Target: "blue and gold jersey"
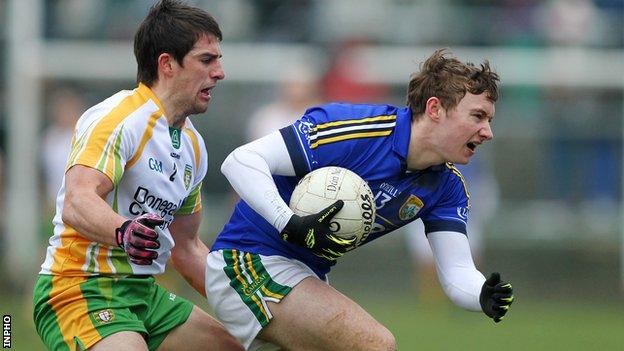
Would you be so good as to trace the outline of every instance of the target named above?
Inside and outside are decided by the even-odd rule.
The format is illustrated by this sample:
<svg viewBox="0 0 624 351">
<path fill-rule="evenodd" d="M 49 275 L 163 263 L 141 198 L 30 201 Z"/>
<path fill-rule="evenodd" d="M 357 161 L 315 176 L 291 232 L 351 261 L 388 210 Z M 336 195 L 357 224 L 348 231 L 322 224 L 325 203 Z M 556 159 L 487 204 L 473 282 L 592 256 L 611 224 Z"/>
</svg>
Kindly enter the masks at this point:
<svg viewBox="0 0 624 351">
<path fill-rule="evenodd" d="M 296 172 L 297 177 L 273 176 L 281 197 L 288 203 L 293 190 L 300 178 L 313 170 L 327 166 L 338 166 L 350 169 L 367 181 L 375 197 L 377 209 L 374 230 L 361 244 L 367 243 L 409 223 L 420 217 L 425 224 L 426 232 L 451 231 L 466 233 L 466 224 L 469 206 L 469 196 L 464 179 L 458 170 L 451 164 L 442 164 L 418 171 L 407 171 L 406 161 L 410 136 L 411 113 L 408 107 L 399 108 L 394 106 L 335 103 L 309 109 L 300 120 L 280 131 L 287 147 Z M 306 249 L 283 241 L 276 229 L 241 200 L 237 205 L 232 216 L 218 237 L 212 249 L 236 249 L 264 255 L 278 255 L 302 261 L 315 271 L 322 280 L 334 263 L 316 256 Z"/>
</svg>

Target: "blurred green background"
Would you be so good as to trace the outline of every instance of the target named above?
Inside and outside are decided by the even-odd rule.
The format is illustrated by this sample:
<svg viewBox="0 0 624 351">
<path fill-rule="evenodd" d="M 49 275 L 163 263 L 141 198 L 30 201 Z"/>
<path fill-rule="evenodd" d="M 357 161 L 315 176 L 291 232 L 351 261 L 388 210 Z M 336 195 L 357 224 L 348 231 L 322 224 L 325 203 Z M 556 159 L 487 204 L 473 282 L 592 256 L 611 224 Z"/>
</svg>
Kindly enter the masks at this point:
<svg viewBox="0 0 624 351">
<path fill-rule="evenodd" d="M 624 344 L 624 231 L 622 223 L 622 164 L 624 105 L 624 0 L 190 0 L 215 15 L 224 33 L 223 49 L 226 78 L 214 91 L 212 104 L 206 114 L 192 119 L 203 135 L 209 152 L 209 171 L 203 188 L 204 216 L 201 235 L 210 244 L 228 217 L 236 198 L 218 168 L 232 148 L 297 119 L 308 106 L 328 101 L 342 101 L 402 104 L 409 75 L 438 47 L 447 47 L 461 59 L 478 63 L 487 58 L 501 75 L 500 98 L 494 123 L 494 140 L 481 147 L 470 166 L 461 168 L 473 196 L 469 235 L 477 265 L 485 275 L 497 270 L 514 285 L 516 299 L 507 318 L 497 326 L 479 313 L 464 312 L 449 303 L 436 280 L 421 229 L 416 224 L 348 254 L 330 275 L 331 284 L 360 303 L 396 335 L 401 350 L 481 350 L 486 348 L 512 350 L 620 350 Z M 136 66 L 132 53 L 132 36 L 153 0 L 0 0 L 0 184 L 2 216 L 0 234 L 0 313 L 11 316 L 13 350 L 42 350 L 31 319 L 31 290 L 52 229 L 50 222 L 73 123 L 88 107 L 122 89 L 133 89 Z M 168 288 L 206 308 L 206 303 L 171 270 L 159 280 Z"/>
<path fill-rule="evenodd" d="M 351 252 L 338 266 L 329 278 L 332 285 L 355 300 L 393 332 L 397 339 L 400 350 L 479 350 L 492 349 L 515 350 L 620 350 L 624 342 L 624 304 L 617 292 L 617 281 L 600 272 L 616 262 L 574 261 L 586 254 L 556 252 L 556 250 L 504 251 L 505 258 L 489 260 L 481 266 L 483 271 L 500 270 L 514 285 L 516 299 L 507 317 L 497 325 L 479 313 L 466 312 L 454 306 L 448 301 L 437 283 L 423 295 L 419 277 L 414 275 L 408 254 L 401 239 L 389 238 Z M 15 295 L 3 290 L 0 306 L 2 313 L 13 316 L 13 350 L 44 350 L 43 346 L 35 332 L 31 316 L 30 292 Z M 159 280 L 163 285 L 207 309 L 207 305 L 173 270 Z M 576 274 L 578 266 L 593 265 L 583 271 L 596 271 L 596 276 L 581 276 Z M 569 267 L 552 268 L 558 262 Z M 494 252 L 487 257 L 501 255 Z M 553 270 L 565 275 L 554 274 Z"/>
</svg>

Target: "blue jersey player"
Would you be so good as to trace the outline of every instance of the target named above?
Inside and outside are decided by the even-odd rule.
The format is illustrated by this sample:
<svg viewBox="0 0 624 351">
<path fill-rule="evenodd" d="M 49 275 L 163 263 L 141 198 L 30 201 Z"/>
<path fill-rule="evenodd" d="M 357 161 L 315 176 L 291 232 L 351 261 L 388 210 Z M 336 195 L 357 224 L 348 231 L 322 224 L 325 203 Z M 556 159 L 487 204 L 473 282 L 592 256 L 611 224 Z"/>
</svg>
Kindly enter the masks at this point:
<svg viewBox="0 0 624 351">
<path fill-rule="evenodd" d="M 392 334 L 359 306 L 327 283 L 326 274 L 345 252 L 354 249 L 353 240 L 335 237 L 329 229 L 329 221 L 342 208 L 342 201 L 338 201 L 317 214 L 306 216 L 295 216 L 287 204 L 299 179 L 313 170 L 330 165 L 348 168 L 367 181 L 374 193 L 377 209 L 374 231 L 360 245 L 377 239 L 418 218 L 424 222 L 428 239 L 435 256 L 439 279 L 446 293 L 453 302 L 467 310 L 482 311 L 497 322 L 503 318 L 513 300 L 511 284 L 501 281 L 499 273 L 494 273 L 487 279 L 475 268 L 467 240 L 466 223 L 470 206 L 470 198 L 465 181 L 453 164 L 467 164 L 479 145 L 493 138 L 490 124 L 495 112 L 494 104 L 498 97 L 498 75 L 491 71 L 487 61 L 478 67 L 449 56 L 444 50 L 438 50 L 424 62 L 420 72 L 412 75 L 407 92 L 407 107 L 336 103 L 311 108 L 294 124 L 234 150 L 223 163 L 222 170 L 242 199 L 217 239 L 207 260 L 206 295 L 219 320 L 250 350 L 256 350 L 268 343 L 287 349 L 326 350 L 395 350 L 397 346 Z"/>
</svg>

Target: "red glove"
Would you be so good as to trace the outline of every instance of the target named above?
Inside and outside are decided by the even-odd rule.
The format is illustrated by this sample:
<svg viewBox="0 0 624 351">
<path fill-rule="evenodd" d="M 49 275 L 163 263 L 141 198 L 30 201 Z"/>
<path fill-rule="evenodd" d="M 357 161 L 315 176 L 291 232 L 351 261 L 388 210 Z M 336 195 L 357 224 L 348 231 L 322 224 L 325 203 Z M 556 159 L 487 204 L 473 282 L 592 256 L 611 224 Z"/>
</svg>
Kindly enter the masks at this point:
<svg viewBox="0 0 624 351">
<path fill-rule="evenodd" d="M 154 228 L 164 223 L 164 219 L 155 214 L 147 213 L 133 219 L 125 221 L 120 227 L 116 229 L 116 240 L 118 245 L 126 252 L 129 257 L 131 262 L 138 265 L 151 265 L 158 256 L 158 254 L 155 250 L 159 248 L 160 244 L 158 240 L 158 234 Z"/>
</svg>

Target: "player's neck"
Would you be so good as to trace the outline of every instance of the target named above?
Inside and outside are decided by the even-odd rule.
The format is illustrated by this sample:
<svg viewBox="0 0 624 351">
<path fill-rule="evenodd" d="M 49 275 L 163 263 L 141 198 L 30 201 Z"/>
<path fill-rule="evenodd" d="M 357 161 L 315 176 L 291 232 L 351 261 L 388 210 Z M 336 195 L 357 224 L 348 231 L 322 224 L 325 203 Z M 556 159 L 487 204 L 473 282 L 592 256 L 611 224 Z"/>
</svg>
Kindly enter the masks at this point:
<svg viewBox="0 0 624 351">
<path fill-rule="evenodd" d="M 410 170 L 423 170 L 432 166 L 444 163 L 444 161 L 437 152 L 434 133 L 431 127 L 430 129 L 425 121 L 421 120 L 411 122 L 411 130 L 407 158 L 407 168 Z"/>
<path fill-rule="evenodd" d="M 175 99 L 175 95 L 168 90 L 164 88 L 159 84 L 155 84 L 151 89 L 156 96 L 159 100 L 164 110 L 164 114 L 169 126 L 181 129 L 184 125 L 186 119 L 186 115 L 182 109 L 176 108 L 179 104 L 176 103 Z"/>
</svg>

